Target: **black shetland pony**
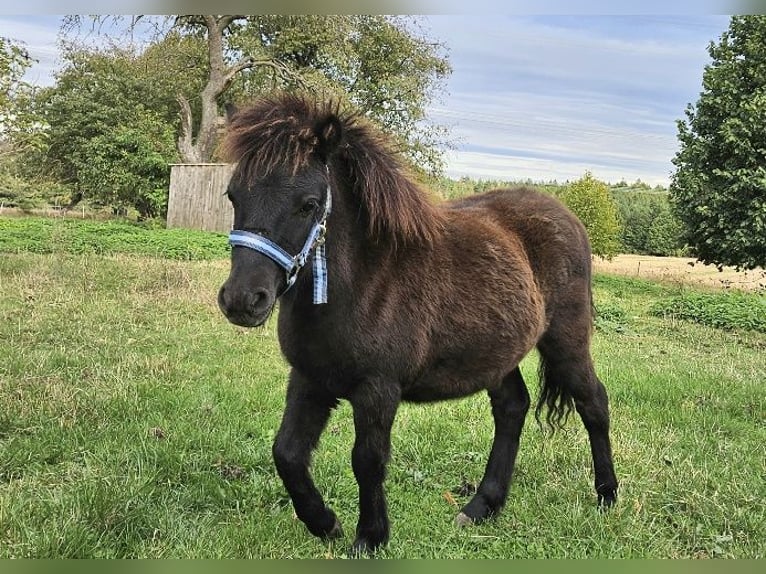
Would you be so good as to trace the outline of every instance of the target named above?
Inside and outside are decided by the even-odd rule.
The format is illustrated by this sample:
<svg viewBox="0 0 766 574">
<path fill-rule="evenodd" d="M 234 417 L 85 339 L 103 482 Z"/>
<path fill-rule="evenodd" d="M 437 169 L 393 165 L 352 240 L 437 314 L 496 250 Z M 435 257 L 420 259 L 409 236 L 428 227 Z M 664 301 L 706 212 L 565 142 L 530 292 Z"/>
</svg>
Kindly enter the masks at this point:
<svg viewBox="0 0 766 574">
<path fill-rule="evenodd" d="M 232 114 L 223 149 L 237 167 L 226 192 L 235 208 L 231 273 L 218 294 L 219 308 L 232 323 L 252 328 L 265 322 L 279 297 L 278 335 L 282 351 L 291 366 L 284 416 L 272 449 L 276 467 L 298 515 L 312 534 L 329 539 L 343 534 L 334 512 L 326 506 L 309 473 L 311 455 L 339 398 L 352 404 L 355 429 L 352 464 L 359 489 L 359 516 L 352 553 L 369 553 L 389 541 L 389 523 L 383 486 L 390 449 L 392 424 L 400 401 L 426 402 L 461 397 L 487 389 L 496 430 L 485 473 L 475 494 L 455 519 L 462 525 L 481 521 L 499 512 L 505 502 L 530 398 L 517 365 L 536 346 L 541 356 L 541 390 L 535 416 L 545 408 L 549 425 L 560 424 L 574 406 L 589 434 L 599 504 L 605 508 L 615 501 L 617 486 L 611 454 L 607 392 L 595 373 L 589 349 L 592 326 L 591 259 L 589 243 L 583 225 L 559 201 L 526 188 L 503 189 L 436 206 L 408 175 L 384 137 L 358 114 L 341 112 L 337 106 L 288 93 L 262 99 Z"/>
</svg>

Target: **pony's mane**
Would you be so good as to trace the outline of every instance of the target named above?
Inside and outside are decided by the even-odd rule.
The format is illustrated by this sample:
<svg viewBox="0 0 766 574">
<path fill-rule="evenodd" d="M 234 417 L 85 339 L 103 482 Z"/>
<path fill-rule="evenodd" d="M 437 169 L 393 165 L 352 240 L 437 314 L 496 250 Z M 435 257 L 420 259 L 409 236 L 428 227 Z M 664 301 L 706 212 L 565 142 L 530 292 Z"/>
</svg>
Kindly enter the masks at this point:
<svg viewBox="0 0 766 574">
<path fill-rule="evenodd" d="M 333 165 L 342 165 L 347 179 L 367 214 L 369 235 L 376 239 L 392 239 L 394 244 L 434 240 L 443 225 L 443 216 L 430 201 L 426 192 L 413 180 L 399 154 L 395 152 L 391 141 L 358 112 L 343 111 L 338 102 L 321 100 L 294 94 L 279 94 L 258 99 L 250 106 L 236 113 L 230 123 L 222 147 L 227 160 L 237 163 L 241 176 L 249 183 L 280 168 L 294 174 L 318 159 Z M 340 123 L 341 135 L 334 149 L 325 149 L 322 131 L 334 118 Z"/>
</svg>

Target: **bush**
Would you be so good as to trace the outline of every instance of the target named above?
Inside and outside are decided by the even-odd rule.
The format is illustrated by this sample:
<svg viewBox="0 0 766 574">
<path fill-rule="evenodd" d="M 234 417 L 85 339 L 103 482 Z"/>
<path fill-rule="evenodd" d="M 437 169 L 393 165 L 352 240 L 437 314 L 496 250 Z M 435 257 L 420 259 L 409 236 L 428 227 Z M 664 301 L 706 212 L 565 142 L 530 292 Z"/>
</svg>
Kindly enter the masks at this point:
<svg viewBox="0 0 766 574">
<path fill-rule="evenodd" d="M 712 327 L 730 330 L 742 329 L 766 333 L 766 295 L 754 293 L 745 293 L 734 291 L 719 293 L 704 293 L 694 292 L 684 293 L 668 299 L 662 300 L 654 304 L 651 310 L 653 315 L 691 321 Z"/>
<path fill-rule="evenodd" d="M 621 228 L 620 237 L 623 251 L 629 253 L 668 256 L 683 254 L 684 249 L 682 225 L 673 213 L 666 193 L 631 191 L 620 190 L 613 193 L 618 209 Z"/>
<path fill-rule="evenodd" d="M 33 209 L 37 207 L 37 203 L 30 195 L 29 186 L 23 181 L 0 166 L 0 204 L 6 207 L 16 207 L 23 210 Z"/>
<path fill-rule="evenodd" d="M 62 205 L 68 202 L 71 195 L 71 189 L 62 184 L 37 178 L 25 177 L 18 172 L 15 160 L 9 153 L 6 157 L 0 158 L 0 204 L 5 207 L 13 207 L 26 210 Z M 0 147 L 0 154 L 4 151 Z"/>
<path fill-rule="evenodd" d="M 609 302 L 603 302 L 596 305 L 595 320 L 595 326 L 597 330 L 608 333 L 624 333 L 628 331 L 627 325 L 628 321 L 628 317 L 626 312 L 622 307 L 615 303 Z"/>
<path fill-rule="evenodd" d="M 650 255 L 669 256 L 679 255 L 682 251 L 682 225 L 671 211 L 667 201 L 658 204 L 658 208 L 655 212 L 647 233 L 645 249 Z"/>
</svg>

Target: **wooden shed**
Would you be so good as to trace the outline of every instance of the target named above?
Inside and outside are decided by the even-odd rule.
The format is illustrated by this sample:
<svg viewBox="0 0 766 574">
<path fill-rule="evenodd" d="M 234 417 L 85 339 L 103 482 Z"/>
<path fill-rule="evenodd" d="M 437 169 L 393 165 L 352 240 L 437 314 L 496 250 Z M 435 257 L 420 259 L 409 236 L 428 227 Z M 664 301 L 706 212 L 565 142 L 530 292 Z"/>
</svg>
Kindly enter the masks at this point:
<svg viewBox="0 0 766 574">
<path fill-rule="evenodd" d="M 167 228 L 185 228 L 228 233 L 233 226 L 233 209 L 225 193 L 234 168 L 233 164 L 206 163 L 202 164 L 172 164 L 171 168 L 167 220 Z"/>
</svg>

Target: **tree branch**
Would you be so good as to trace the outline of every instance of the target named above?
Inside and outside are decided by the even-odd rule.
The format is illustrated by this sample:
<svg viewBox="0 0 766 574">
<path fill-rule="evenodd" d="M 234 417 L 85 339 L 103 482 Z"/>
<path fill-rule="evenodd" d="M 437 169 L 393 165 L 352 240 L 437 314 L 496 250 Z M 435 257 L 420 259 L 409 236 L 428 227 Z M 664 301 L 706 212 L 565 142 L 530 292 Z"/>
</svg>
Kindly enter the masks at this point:
<svg viewBox="0 0 766 574">
<path fill-rule="evenodd" d="M 227 88 L 234 79 L 237 74 L 247 69 L 252 69 L 258 67 L 265 67 L 270 68 L 284 80 L 293 80 L 305 89 L 307 85 L 305 81 L 300 74 L 296 73 L 283 63 L 274 59 L 261 59 L 257 60 L 252 57 L 246 57 L 227 69 L 224 75 L 224 84 Z"/>
<path fill-rule="evenodd" d="M 246 18 L 246 15 L 224 15 L 219 18 L 217 24 L 218 29 L 221 34 L 235 21 L 241 19 Z"/>
</svg>

